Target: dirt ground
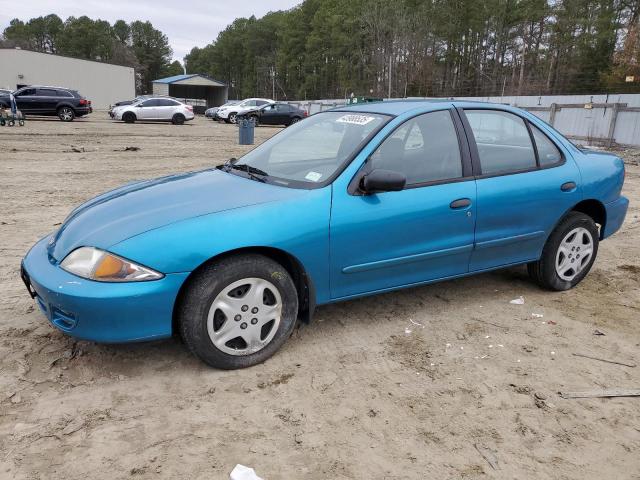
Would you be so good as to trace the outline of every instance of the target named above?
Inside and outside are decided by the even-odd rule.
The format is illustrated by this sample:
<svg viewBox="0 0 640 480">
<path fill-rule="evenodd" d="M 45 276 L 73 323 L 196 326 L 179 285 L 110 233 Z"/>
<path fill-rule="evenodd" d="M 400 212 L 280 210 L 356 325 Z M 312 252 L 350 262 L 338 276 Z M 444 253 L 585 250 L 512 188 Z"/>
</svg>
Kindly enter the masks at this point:
<svg viewBox="0 0 640 480">
<path fill-rule="evenodd" d="M 186 126 L 111 123 L 102 112 L 69 124 L 55 120 L 27 121 L 26 127 L 0 128 L 0 289 L 4 299 L 0 304 L 0 479 L 110 479 L 136 478 L 226 479 L 237 462 L 252 467 L 265 479 L 456 479 L 461 478 L 640 479 L 640 398 L 562 399 L 557 392 L 610 388 L 640 388 L 640 369 L 573 356 L 578 352 L 630 364 L 640 363 L 640 151 L 622 151 L 628 163 L 625 190 L 632 203 L 623 229 L 602 244 L 594 269 L 578 288 L 564 293 L 543 292 L 529 281 L 522 267 L 319 308 L 313 324 L 301 326 L 280 352 L 266 363 L 243 371 L 216 371 L 201 364 L 175 339 L 155 343 L 109 346 L 73 341 L 50 326 L 32 302 L 19 278 L 19 261 L 34 242 L 57 227 L 73 207 L 95 195 L 129 181 L 209 167 L 246 150 L 236 145 L 237 129 L 200 118 Z M 260 127 L 256 139 L 264 140 L 279 129 Z M 522 295 L 525 305 L 509 304 Z"/>
</svg>

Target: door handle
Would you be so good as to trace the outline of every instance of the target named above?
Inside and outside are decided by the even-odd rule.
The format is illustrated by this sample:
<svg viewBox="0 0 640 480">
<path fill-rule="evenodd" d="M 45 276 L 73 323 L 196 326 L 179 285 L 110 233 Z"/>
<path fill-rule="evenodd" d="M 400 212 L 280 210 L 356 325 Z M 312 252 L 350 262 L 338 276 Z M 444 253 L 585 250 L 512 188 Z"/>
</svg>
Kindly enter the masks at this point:
<svg viewBox="0 0 640 480">
<path fill-rule="evenodd" d="M 560 188 L 562 192 L 568 192 L 574 190 L 576 187 L 576 183 L 572 181 L 564 183 L 563 183 Z"/>
<path fill-rule="evenodd" d="M 450 208 L 453 209 L 461 209 L 470 206 L 472 202 L 469 198 L 463 198 L 452 201 L 450 204 Z"/>
</svg>

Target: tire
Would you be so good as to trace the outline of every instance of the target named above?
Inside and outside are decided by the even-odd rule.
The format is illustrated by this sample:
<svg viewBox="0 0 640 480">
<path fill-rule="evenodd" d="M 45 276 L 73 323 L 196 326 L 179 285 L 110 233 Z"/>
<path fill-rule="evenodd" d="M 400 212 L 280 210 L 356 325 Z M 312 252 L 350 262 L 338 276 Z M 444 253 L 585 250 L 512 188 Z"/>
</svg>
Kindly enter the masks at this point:
<svg viewBox="0 0 640 480">
<path fill-rule="evenodd" d="M 177 113 L 172 117 L 172 123 L 175 125 L 183 125 L 185 121 L 185 118 L 183 114 Z"/>
<path fill-rule="evenodd" d="M 61 121 L 69 122 L 73 121 L 76 115 L 75 116 L 75 112 L 72 107 L 64 106 L 63 106 L 58 108 L 57 113 L 58 116 Z"/>
<path fill-rule="evenodd" d="M 228 123 L 235 124 L 237 123 L 237 114 L 234 112 L 233 112 L 228 115 Z"/>
<path fill-rule="evenodd" d="M 293 117 L 290 121 L 288 125 L 287 126 L 293 125 L 294 124 L 300 121 L 302 119 L 299 117 Z"/>
<path fill-rule="evenodd" d="M 583 213 L 572 211 L 563 218 L 550 235 L 546 242 L 540 259 L 527 265 L 529 276 L 542 287 L 549 290 L 560 291 L 571 289 L 583 280 L 590 270 L 596 258 L 599 244 L 599 231 L 592 218 Z"/>
<path fill-rule="evenodd" d="M 180 334 L 191 352 L 210 366 L 221 369 L 235 369 L 248 367 L 263 362 L 274 354 L 290 336 L 295 326 L 298 312 L 298 300 L 296 288 L 288 272 L 278 263 L 262 255 L 251 254 L 226 258 L 206 266 L 196 273 L 189 281 L 178 303 L 177 309 Z M 254 292 L 263 292 L 261 298 L 251 298 Z M 266 313 L 270 306 L 273 311 Z"/>
<path fill-rule="evenodd" d="M 125 112 L 122 117 L 122 120 L 126 123 L 132 124 L 133 123 L 136 121 L 136 116 L 134 113 L 130 112 Z"/>
</svg>

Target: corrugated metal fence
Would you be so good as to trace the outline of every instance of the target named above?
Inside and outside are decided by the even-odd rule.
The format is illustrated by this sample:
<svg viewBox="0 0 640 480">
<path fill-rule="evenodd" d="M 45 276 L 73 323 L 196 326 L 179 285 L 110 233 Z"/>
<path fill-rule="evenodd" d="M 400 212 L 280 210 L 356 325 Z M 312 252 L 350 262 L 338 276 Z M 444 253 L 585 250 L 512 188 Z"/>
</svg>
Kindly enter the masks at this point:
<svg viewBox="0 0 640 480">
<path fill-rule="evenodd" d="M 566 136 L 585 144 L 596 144 L 630 146 L 640 146 L 640 94 L 610 94 L 608 95 L 583 95 L 476 97 L 455 97 L 459 100 L 472 100 L 513 105 L 529 111 L 550 124 Z M 346 100 L 320 100 L 318 101 L 296 101 L 288 102 L 305 109 L 311 114 L 344 105 Z"/>
</svg>

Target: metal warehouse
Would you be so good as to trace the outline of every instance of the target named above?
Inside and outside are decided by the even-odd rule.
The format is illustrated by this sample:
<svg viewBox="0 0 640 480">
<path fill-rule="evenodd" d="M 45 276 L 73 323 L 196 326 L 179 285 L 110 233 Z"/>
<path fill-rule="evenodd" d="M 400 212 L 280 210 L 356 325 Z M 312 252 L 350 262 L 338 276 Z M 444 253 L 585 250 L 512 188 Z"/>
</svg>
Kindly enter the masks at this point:
<svg viewBox="0 0 640 480">
<path fill-rule="evenodd" d="M 118 101 L 135 98 L 135 77 L 134 68 L 98 62 L 18 49 L 0 49 L 0 88 L 15 89 L 25 85 L 46 85 L 64 87 L 76 90 L 92 102 L 94 108 L 103 109 Z"/>
<path fill-rule="evenodd" d="M 219 106 L 225 103 L 228 97 L 228 86 L 222 82 L 216 80 L 201 74 L 185 74 L 159 79 L 153 81 L 153 95 L 159 95 L 172 96 L 194 106 L 197 113 L 203 113 L 206 108 L 211 107 Z"/>
</svg>

